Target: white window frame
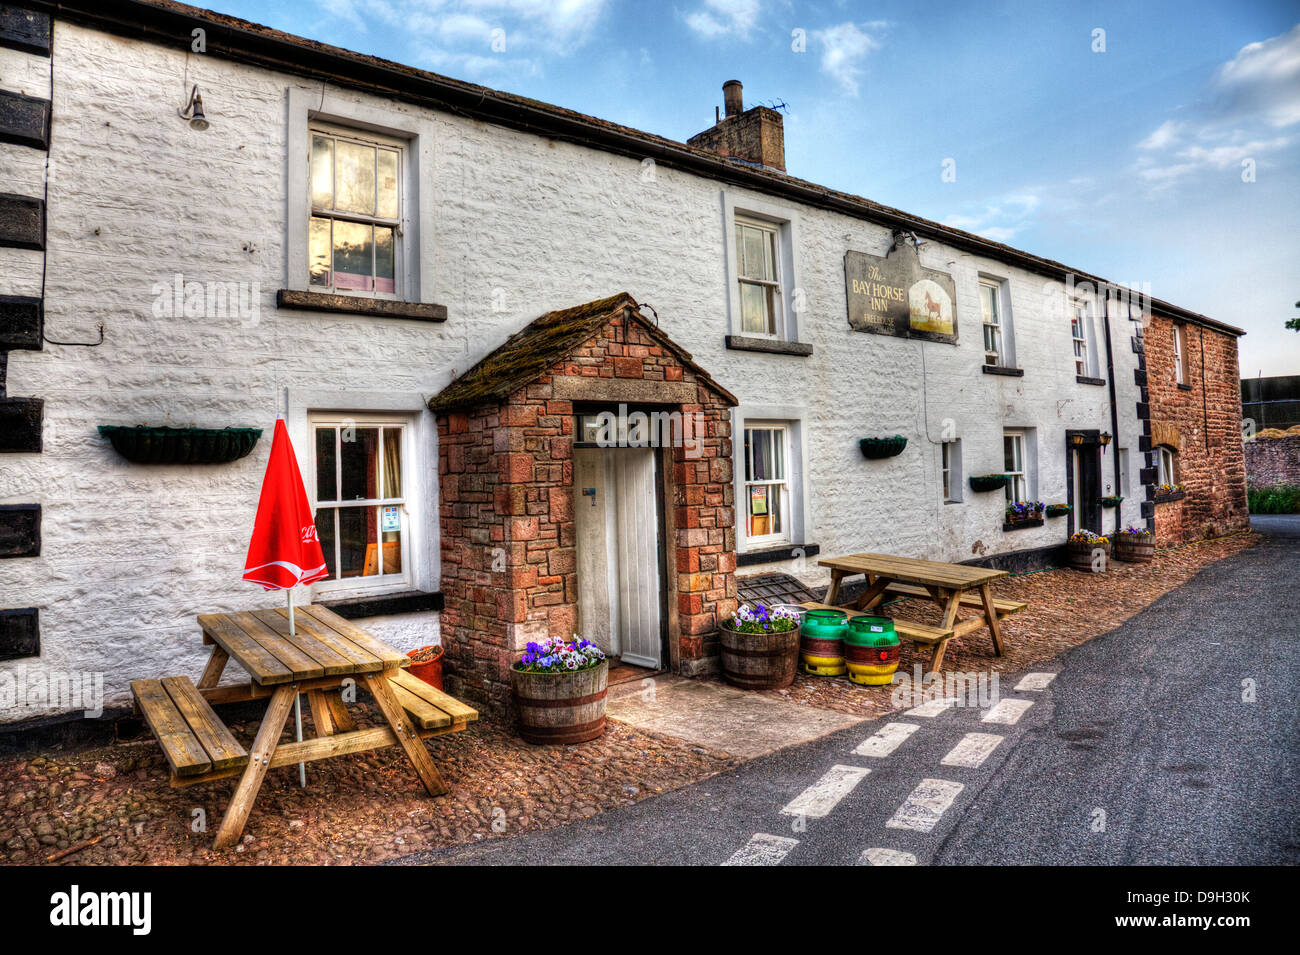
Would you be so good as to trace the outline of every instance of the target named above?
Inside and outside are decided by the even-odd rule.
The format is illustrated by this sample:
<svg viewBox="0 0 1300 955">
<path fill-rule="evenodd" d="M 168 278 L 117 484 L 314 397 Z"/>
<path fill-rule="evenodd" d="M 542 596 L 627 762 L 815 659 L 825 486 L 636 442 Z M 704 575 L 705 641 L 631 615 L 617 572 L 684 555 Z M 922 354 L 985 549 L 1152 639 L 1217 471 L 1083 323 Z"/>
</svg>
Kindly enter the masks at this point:
<svg viewBox="0 0 1300 955">
<path fill-rule="evenodd" d="M 983 330 L 984 364 L 993 367 L 1007 367 L 1004 336 L 1005 322 L 1003 318 L 1002 283 L 989 279 L 981 278 L 979 282 L 979 300 Z M 983 308 L 986 292 L 991 293 L 993 323 L 986 320 Z M 989 348 L 990 329 L 993 336 L 993 350 Z"/>
<path fill-rule="evenodd" d="M 406 163 L 407 143 L 395 138 L 351 129 L 334 124 L 316 121 L 309 124 L 307 140 L 309 168 L 307 214 L 309 219 L 308 280 L 310 289 L 327 294 L 346 295 L 372 299 L 398 300 L 403 287 L 404 251 L 404 203 L 403 174 Z M 310 177 L 311 153 L 317 134 L 331 138 L 335 142 L 333 168 L 334 172 L 333 192 L 337 202 L 337 144 L 341 141 L 397 152 L 397 217 L 393 218 L 340 211 L 335 209 L 325 210 L 315 206 Z M 333 246 L 331 241 L 330 283 L 328 287 L 310 283 L 310 219 L 319 218 L 389 228 L 394 230 L 394 292 L 382 292 L 375 289 L 370 290 L 337 288 L 334 283 L 335 275 L 332 258 Z M 372 278 L 374 271 L 374 264 L 372 259 Z M 372 245 L 372 257 L 376 247 Z"/>
<path fill-rule="evenodd" d="M 435 208 L 434 151 L 438 122 L 410 107 L 346 90 L 316 85 L 310 88 L 291 86 L 288 92 L 285 288 L 296 291 L 324 291 L 310 284 L 309 266 L 310 182 L 310 130 L 313 125 L 330 125 L 359 140 L 383 138 L 404 144 L 399 189 L 401 223 L 401 241 L 395 271 L 395 293 L 389 297 L 408 302 L 433 301 L 438 254 L 434 241 Z M 329 294 L 374 299 L 371 293 L 342 290 Z"/>
<path fill-rule="evenodd" d="M 1005 494 L 1009 503 L 1028 501 L 1031 497 L 1029 484 L 1028 451 L 1029 442 L 1026 432 L 1022 430 L 1003 430 L 1003 472 L 1012 476 L 1005 488 Z M 1006 468 L 1006 439 L 1013 439 L 1013 447 L 1018 447 L 1018 456 L 1013 452 L 1013 457 L 1019 457 L 1019 469 Z M 1017 494 L 1017 487 L 1023 493 Z"/>
<path fill-rule="evenodd" d="M 798 253 L 801 220 L 797 209 L 724 190 L 722 196 L 724 252 L 726 269 L 727 334 L 737 337 L 796 342 L 800 340 Z M 737 245 L 737 221 L 754 224 L 776 230 L 777 242 L 775 269 L 778 279 L 781 314 L 775 324 L 775 333 L 766 335 L 744 331 L 741 326 L 740 278 Z"/>
<path fill-rule="evenodd" d="M 742 501 L 745 536 L 748 544 L 759 546 L 775 545 L 793 542 L 791 504 L 792 499 L 791 458 L 793 446 L 789 427 L 783 422 L 759 421 L 746 421 L 742 432 L 741 451 L 746 457 L 741 463 L 741 482 L 744 496 Z M 756 430 L 769 431 L 780 435 L 783 472 L 779 479 L 751 480 L 745 476 L 752 473 L 752 450 L 746 438 L 747 433 Z M 750 498 L 750 488 L 759 485 L 779 488 L 780 500 L 780 511 L 783 521 L 783 530 L 763 535 L 752 535 L 748 534 Z M 774 513 L 769 494 L 768 515 Z"/>
<path fill-rule="evenodd" d="M 964 479 L 963 474 L 961 438 L 941 443 L 940 454 L 941 487 L 944 503 L 960 503 L 963 499 L 963 489 Z"/>
<path fill-rule="evenodd" d="M 1173 326 L 1173 346 L 1176 384 L 1182 385 L 1186 383 L 1185 360 L 1185 345 L 1184 326 L 1175 322 Z"/>
<path fill-rule="evenodd" d="M 737 215 L 735 222 L 737 269 L 737 287 L 740 327 L 739 335 L 775 339 L 784 326 L 785 303 L 783 299 L 781 279 L 781 259 L 783 253 L 780 228 L 778 224 L 746 216 Z M 759 278 L 746 273 L 745 264 L 740 261 L 743 244 L 741 240 L 742 231 L 748 229 L 763 234 L 765 244 L 770 241 L 772 254 L 772 278 Z M 743 328 L 743 290 L 746 285 L 757 287 L 771 293 L 770 297 L 764 296 L 765 308 L 770 301 L 770 310 L 767 316 L 767 329 L 762 332 Z"/>
<path fill-rule="evenodd" d="M 309 412 L 307 416 L 309 490 L 313 519 L 319 508 L 398 506 L 401 523 L 400 531 L 402 572 L 395 574 L 380 574 L 371 576 L 321 580 L 314 585 L 314 594 L 361 596 L 412 589 L 415 577 L 414 562 L 417 555 L 410 501 L 412 493 L 418 493 L 418 485 L 415 480 L 414 423 L 408 415 L 342 414 L 335 412 Z M 336 492 L 341 492 L 341 448 L 342 431 L 347 428 L 401 428 L 402 494 L 399 498 L 380 498 L 349 501 L 335 500 L 320 502 L 317 484 L 316 429 L 336 428 Z M 341 543 L 337 529 L 334 535 L 336 551 L 329 563 L 338 568 Z M 383 447 L 381 434 L 379 448 L 380 464 L 379 487 L 382 492 Z M 377 539 L 377 557 L 381 571 L 383 566 L 382 540 Z"/>
<path fill-rule="evenodd" d="M 1157 485 L 1167 484 L 1171 486 L 1176 485 L 1176 452 L 1171 448 L 1165 445 L 1161 445 L 1156 447 L 1157 457 Z"/>
<path fill-rule="evenodd" d="M 1091 377 L 1090 351 L 1089 347 L 1090 309 L 1086 299 L 1070 299 L 1069 308 L 1073 358 L 1076 376 Z"/>
</svg>

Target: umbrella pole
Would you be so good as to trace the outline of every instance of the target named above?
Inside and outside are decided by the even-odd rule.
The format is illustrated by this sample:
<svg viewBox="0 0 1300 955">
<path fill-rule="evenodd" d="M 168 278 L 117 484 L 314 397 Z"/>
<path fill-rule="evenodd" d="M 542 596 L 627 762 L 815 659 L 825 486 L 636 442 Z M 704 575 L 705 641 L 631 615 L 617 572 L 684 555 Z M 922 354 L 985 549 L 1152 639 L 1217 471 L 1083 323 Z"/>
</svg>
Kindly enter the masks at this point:
<svg viewBox="0 0 1300 955">
<path fill-rule="evenodd" d="M 301 694 L 296 694 L 294 703 L 295 709 L 295 721 L 296 741 L 301 742 L 303 738 L 302 729 L 301 700 Z M 292 594 L 292 588 L 286 589 L 290 635 L 295 636 L 296 632 Z M 300 787 L 305 788 L 306 783 L 305 774 L 305 763 L 299 762 Z"/>
</svg>

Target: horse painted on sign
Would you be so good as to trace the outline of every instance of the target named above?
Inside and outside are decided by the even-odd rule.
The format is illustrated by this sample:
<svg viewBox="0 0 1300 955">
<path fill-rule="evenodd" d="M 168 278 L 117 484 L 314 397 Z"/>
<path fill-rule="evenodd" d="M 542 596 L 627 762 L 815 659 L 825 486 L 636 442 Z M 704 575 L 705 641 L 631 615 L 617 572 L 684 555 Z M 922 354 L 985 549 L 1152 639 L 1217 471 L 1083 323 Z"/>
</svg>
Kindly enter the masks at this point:
<svg viewBox="0 0 1300 955">
<path fill-rule="evenodd" d="M 927 290 L 925 294 L 924 304 L 927 320 L 941 321 L 942 316 L 942 307 L 941 303 L 933 298 Z"/>
</svg>

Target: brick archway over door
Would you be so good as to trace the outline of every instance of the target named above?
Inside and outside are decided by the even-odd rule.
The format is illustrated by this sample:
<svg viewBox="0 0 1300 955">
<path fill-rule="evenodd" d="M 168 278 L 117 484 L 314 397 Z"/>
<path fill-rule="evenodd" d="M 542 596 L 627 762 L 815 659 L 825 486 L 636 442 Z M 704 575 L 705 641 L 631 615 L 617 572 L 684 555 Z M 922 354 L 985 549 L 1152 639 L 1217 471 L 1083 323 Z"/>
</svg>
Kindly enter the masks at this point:
<svg viewBox="0 0 1300 955">
<path fill-rule="evenodd" d="M 438 427 L 443 612 L 441 631 L 451 692 L 501 707 L 509 705 L 509 669 L 531 639 L 572 635 L 579 620 L 573 471 L 575 403 L 650 405 L 690 422 L 683 441 L 657 452 L 665 456 L 666 546 L 669 660 L 674 670 L 693 676 L 716 666 L 718 619 L 735 609 L 735 523 L 730 410 L 737 400 L 637 310 L 638 304 L 626 293 L 571 309 L 548 313 L 524 328 L 431 401 Z"/>
</svg>

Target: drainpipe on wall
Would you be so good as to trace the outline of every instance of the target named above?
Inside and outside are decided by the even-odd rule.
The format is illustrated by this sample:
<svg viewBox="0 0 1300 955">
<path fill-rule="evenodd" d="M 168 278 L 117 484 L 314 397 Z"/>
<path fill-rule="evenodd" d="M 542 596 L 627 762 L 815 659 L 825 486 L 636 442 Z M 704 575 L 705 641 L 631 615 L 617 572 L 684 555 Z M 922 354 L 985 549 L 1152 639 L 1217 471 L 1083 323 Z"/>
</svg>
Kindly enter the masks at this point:
<svg viewBox="0 0 1300 955">
<path fill-rule="evenodd" d="M 1114 447 L 1112 451 L 1114 482 L 1114 493 L 1119 494 L 1122 488 L 1121 471 L 1119 455 L 1119 441 L 1118 414 L 1110 318 L 1110 306 L 1113 299 L 1113 295 L 1107 294 L 1103 311 L 1107 364 L 1107 379 L 1110 407 L 1112 443 Z M 1115 509 L 1115 535 L 1119 532 L 1122 526 L 1122 504 Z"/>
</svg>

